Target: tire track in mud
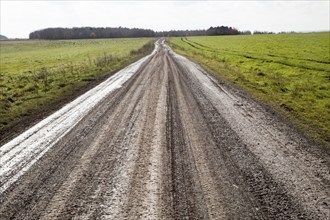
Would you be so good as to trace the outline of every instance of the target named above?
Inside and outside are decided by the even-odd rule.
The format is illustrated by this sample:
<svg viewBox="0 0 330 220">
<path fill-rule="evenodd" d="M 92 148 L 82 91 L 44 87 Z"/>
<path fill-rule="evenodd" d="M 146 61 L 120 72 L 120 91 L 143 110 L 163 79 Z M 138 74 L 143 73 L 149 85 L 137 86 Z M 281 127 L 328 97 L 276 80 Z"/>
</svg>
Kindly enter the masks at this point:
<svg viewBox="0 0 330 220">
<path fill-rule="evenodd" d="M 321 150 L 310 151 L 306 149 L 321 149 L 316 146 L 310 146 L 306 140 L 285 124 L 248 98 L 231 88 L 221 85 L 208 76 L 199 66 L 176 54 L 159 40 L 156 50 L 121 88 L 114 91 L 98 104 L 61 139 L 51 148 L 16 182 L 0 195 L 0 219 L 326 219 L 330 216 L 329 201 L 329 155 Z M 299 181 L 294 180 L 299 175 Z"/>
</svg>

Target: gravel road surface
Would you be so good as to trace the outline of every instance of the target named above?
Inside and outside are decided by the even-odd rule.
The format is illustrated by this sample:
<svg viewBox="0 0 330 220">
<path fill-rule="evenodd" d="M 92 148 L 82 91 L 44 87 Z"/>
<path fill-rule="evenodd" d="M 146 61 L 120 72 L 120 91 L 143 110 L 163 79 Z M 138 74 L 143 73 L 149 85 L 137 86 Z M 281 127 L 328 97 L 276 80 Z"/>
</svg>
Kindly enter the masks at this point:
<svg viewBox="0 0 330 220">
<path fill-rule="evenodd" d="M 186 219 L 330 219 L 330 160 L 329 151 L 308 141 L 291 126 L 265 107 L 257 103 L 242 92 L 211 77 L 198 65 L 175 53 L 165 44 L 163 39 L 156 43 L 154 52 L 124 69 L 0 148 L 0 219 Z"/>
</svg>

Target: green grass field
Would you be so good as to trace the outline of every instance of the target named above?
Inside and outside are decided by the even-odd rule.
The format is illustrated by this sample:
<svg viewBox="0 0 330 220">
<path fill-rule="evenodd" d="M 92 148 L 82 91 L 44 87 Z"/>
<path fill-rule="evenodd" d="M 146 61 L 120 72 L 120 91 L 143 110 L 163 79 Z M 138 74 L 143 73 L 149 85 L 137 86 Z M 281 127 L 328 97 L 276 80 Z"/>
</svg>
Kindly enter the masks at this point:
<svg viewBox="0 0 330 220">
<path fill-rule="evenodd" d="M 170 38 L 169 43 L 175 51 L 191 59 L 200 64 L 210 72 L 223 79 L 236 84 L 247 91 L 255 97 L 271 106 L 278 112 L 292 121 L 305 133 L 312 138 L 320 143 L 330 146 L 330 32 L 325 33 L 288 34 L 278 35 L 225 36 L 209 37 Z"/>
<path fill-rule="evenodd" d="M 0 41 L 0 131 L 9 127 L 23 118 L 33 114 L 36 110 L 48 105 L 55 101 L 72 94 L 90 82 L 116 71 L 152 51 L 154 39 L 142 38 L 140 39 L 108 39 L 86 40 L 63 40 L 53 41 L 35 40 L 13 41 Z"/>
</svg>

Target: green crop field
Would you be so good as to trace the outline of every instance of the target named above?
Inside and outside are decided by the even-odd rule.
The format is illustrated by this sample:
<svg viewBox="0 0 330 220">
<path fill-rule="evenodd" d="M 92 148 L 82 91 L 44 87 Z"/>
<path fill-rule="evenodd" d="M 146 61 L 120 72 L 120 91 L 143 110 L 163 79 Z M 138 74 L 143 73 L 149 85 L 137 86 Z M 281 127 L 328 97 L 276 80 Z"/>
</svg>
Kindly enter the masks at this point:
<svg viewBox="0 0 330 220">
<path fill-rule="evenodd" d="M 35 40 L 13 41 L 0 41 L 0 131 L 7 128 L 16 123 L 24 117 L 27 117 L 39 109 L 72 94 L 90 82 L 106 76 L 116 71 L 152 51 L 154 39 L 143 38 L 139 39 L 108 39 L 86 40 L 65 40 L 51 41 Z"/>
<path fill-rule="evenodd" d="M 315 140 L 326 145 L 330 146 L 330 32 L 324 33 L 315 33 L 271 35 L 229 36 L 205 37 L 170 38 L 169 43 L 175 51 L 197 62 L 214 75 L 237 85 L 247 91 L 259 100 L 266 103 L 272 107 L 283 116 L 290 119 L 306 134 Z"/>
</svg>

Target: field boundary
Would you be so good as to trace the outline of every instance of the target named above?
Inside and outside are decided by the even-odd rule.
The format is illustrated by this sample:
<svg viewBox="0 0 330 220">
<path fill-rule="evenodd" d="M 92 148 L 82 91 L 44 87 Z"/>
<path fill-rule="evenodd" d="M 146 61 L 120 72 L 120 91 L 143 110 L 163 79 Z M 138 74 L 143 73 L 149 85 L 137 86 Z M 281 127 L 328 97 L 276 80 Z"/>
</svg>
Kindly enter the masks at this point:
<svg viewBox="0 0 330 220">
<path fill-rule="evenodd" d="M 312 121 L 313 119 L 306 116 L 305 112 L 299 112 L 301 108 L 308 108 L 308 105 L 300 106 L 296 99 L 292 99 L 292 103 L 287 97 L 292 94 L 292 89 L 289 84 L 285 81 L 291 79 L 279 74 L 274 75 L 273 81 L 267 81 L 265 75 L 269 77 L 269 73 L 259 70 L 255 71 L 255 78 L 249 79 L 247 74 L 240 69 L 240 66 L 230 60 L 222 59 L 217 53 L 215 56 L 213 52 L 225 54 L 229 51 L 222 51 L 217 48 L 212 48 L 199 42 L 199 43 L 194 42 L 194 37 L 182 38 L 170 38 L 168 42 L 173 49 L 178 53 L 186 57 L 199 64 L 213 76 L 219 80 L 230 84 L 243 91 L 255 100 L 271 109 L 286 121 L 290 121 L 299 131 L 302 134 L 307 137 L 313 142 L 330 147 L 329 134 L 324 119 L 319 121 L 323 125 L 319 125 L 317 121 Z M 258 86 L 263 82 L 258 81 L 254 82 L 253 80 L 257 80 L 260 78 L 269 84 L 273 83 L 275 84 L 271 89 L 278 89 L 278 92 L 274 94 L 273 90 L 266 91 L 267 87 Z M 317 71 L 323 75 L 330 73 L 327 67 L 330 62 L 321 62 L 327 66 L 317 69 L 313 68 L 306 68 L 310 71 Z M 304 67 L 287 65 L 286 63 L 280 63 L 281 65 L 285 65 L 291 68 L 302 68 Z M 325 106 L 323 118 L 326 118 L 326 114 L 329 114 L 329 110 Z M 257 58 L 256 64 L 260 60 L 259 64 L 266 63 L 268 62 Z M 300 89 L 305 89 L 304 84 L 302 84 Z M 241 54 L 233 54 L 236 56 L 244 56 Z M 248 55 L 249 51 L 243 51 Z M 275 98 L 279 95 L 284 97 Z M 300 60 L 298 57 L 293 59 Z M 197 39 L 201 41 L 202 37 Z M 314 108 L 316 106 L 309 106 Z M 299 69 L 296 71 L 299 73 Z M 300 91 L 298 90 L 298 96 Z M 330 105 L 328 102 L 328 108 Z"/>
<path fill-rule="evenodd" d="M 0 145 L 2 145 L 14 138 L 24 131 L 36 124 L 43 119 L 58 110 L 62 107 L 81 95 L 88 91 L 107 79 L 114 74 L 126 67 L 130 64 L 135 62 L 141 58 L 151 53 L 154 48 L 154 44 L 155 40 L 151 40 L 140 49 L 131 51 L 131 57 L 126 57 L 121 60 L 120 65 L 116 65 L 116 68 L 110 71 L 98 73 L 95 78 L 86 81 L 82 84 L 78 85 L 68 92 L 64 92 L 64 95 L 54 98 L 47 102 L 42 106 L 24 115 L 1 129 L 0 130 Z"/>
</svg>

